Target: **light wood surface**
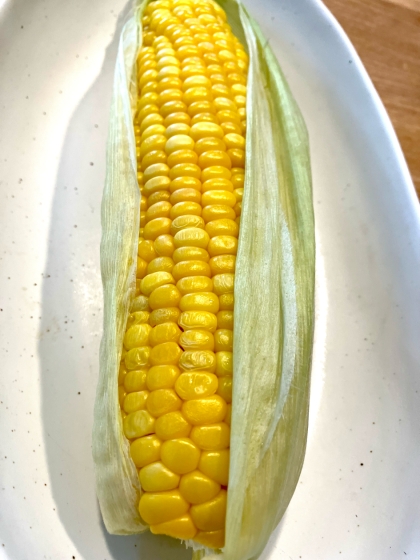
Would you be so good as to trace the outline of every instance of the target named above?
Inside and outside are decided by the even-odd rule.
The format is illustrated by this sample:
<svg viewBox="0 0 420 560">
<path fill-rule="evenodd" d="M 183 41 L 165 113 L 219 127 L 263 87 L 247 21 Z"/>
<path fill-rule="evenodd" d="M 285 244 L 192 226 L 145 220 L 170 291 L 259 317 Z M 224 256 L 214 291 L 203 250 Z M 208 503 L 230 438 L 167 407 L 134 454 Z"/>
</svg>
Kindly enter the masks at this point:
<svg viewBox="0 0 420 560">
<path fill-rule="evenodd" d="M 420 0 L 323 0 L 340 23 L 352 41 L 387 109 L 400 141 L 416 187 L 417 192 L 420 198 Z"/>
</svg>

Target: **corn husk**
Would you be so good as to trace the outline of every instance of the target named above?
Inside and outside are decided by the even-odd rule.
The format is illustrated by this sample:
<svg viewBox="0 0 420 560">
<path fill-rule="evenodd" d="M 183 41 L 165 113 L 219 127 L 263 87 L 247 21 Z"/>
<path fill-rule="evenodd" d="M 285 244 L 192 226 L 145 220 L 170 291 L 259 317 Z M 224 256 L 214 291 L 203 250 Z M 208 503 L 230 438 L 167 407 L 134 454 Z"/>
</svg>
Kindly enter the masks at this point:
<svg viewBox="0 0 420 560">
<path fill-rule="evenodd" d="M 225 549 L 214 553 L 222 560 L 250 560 L 258 557 L 285 511 L 294 492 L 302 466 L 306 443 L 314 317 L 315 244 L 308 139 L 305 124 L 272 51 L 255 22 L 237 0 L 219 0 L 235 35 L 246 45 L 250 56 L 247 101 L 247 162 L 235 285 L 234 389 L 232 414 L 231 453 Z M 135 143 L 132 122 L 136 102 L 135 81 L 135 56 L 142 44 L 139 17 L 147 2 L 141 2 L 123 30 L 117 61 L 107 154 L 107 173 L 102 210 L 101 264 L 104 289 L 104 328 L 100 358 L 100 373 L 95 411 L 93 445 L 99 503 L 107 530 L 116 534 L 138 533 L 145 529 L 136 507 L 141 491 L 121 425 L 117 392 L 118 367 L 127 315 L 134 292 L 139 213 L 139 193 L 136 177 Z M 211 558 L 212 554 L 195 546 L 194 559 Z"/>
</svg>

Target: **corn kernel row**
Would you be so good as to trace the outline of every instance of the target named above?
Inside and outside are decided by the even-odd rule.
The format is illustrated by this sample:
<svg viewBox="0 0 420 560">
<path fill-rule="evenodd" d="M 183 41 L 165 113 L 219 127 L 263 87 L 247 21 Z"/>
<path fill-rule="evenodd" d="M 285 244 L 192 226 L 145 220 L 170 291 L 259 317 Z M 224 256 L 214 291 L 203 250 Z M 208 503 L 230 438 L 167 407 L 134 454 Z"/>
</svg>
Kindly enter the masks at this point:
<svg viewBox="0 0 420 560">
<path fill-rule="evenodd" d="M 143 491 L 139 506 L 140 514 L 153 533 L 194 540 L 212 548 L 223 547 L 229 464 L 230 421 L 232 392 L 233 301 L 234 276 L 244 179 L 246 115 L 245 110 L 247 56 L 241 44 L 232 34 L 223 10 L 211 0 L 158 0 L 149 4 L 143 18 L 143 45 L 138 58 L 139 99 L 135 121 L 139 184 L 141 193 L 136 295 L 128 321 L 118 383 L 124 433 L 131 443 L 131 455 L 139 471 L 139 478 Z"/>
</svg>

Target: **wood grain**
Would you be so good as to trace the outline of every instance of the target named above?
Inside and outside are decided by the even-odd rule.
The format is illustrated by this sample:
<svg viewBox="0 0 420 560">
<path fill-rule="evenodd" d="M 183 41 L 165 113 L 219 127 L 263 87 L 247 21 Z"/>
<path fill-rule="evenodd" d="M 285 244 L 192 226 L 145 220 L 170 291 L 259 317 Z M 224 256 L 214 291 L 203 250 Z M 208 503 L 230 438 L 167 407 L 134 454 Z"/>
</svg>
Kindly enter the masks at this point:
<svg viewBox="0 0 420 560">
<path fill-rule="evenodd" d="M 420 0 L 324 0 L 326 5 L 338 20 L 350 38 L 358 52 L 390 116 L 402 147 L 416 187 L 417 193 L 420 198 Z"/>
</svg>

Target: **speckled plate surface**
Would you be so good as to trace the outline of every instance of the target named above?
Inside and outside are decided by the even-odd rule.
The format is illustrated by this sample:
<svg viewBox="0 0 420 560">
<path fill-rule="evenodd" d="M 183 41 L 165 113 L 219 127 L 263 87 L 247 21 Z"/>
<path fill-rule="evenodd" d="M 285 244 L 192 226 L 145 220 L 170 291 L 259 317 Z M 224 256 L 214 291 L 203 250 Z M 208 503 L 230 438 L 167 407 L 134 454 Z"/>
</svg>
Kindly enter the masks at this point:
<svg viewBox="0 0 420 560">
<path fill-rule="evenodd" d="M 106 133 L 118 36 L 130 6 L 123 1 L 0 0 L 0 213 L 2 227 L 0 253 L 0 357 L 0 558 L 10 560 L 139 560 L 186 560 L 192 555 L 174 541 L 160 537 L 115 537 L 107 535 L 101 522 L 95 495 L 90 443 L 101 324 L 101 286 L 99 268 L 100 204 L 104 175 Z M 420 445 L 420 231 L 419 208 L 402 154 L 387 116 L 348 39 L 320 2 L 313 0 L 247 0 L 248 7 L 261 24 L 280 61 L 307 122 L 311 139 L 318 248 L 318 311 L 309 444 L 301 479 L 288 511 L 263 555 L 263 560 L 391 560 L 420 557 Z"/>
</svg>

